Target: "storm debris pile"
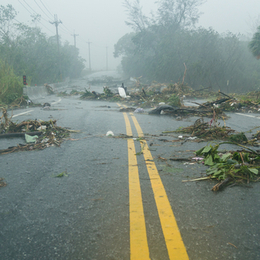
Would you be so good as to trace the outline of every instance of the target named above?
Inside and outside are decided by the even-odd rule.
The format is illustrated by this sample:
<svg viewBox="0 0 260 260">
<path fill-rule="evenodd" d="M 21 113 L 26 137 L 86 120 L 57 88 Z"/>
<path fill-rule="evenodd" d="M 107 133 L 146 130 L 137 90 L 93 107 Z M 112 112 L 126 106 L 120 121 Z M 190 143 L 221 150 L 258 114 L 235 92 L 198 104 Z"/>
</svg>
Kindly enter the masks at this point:
<svg viewBox="0 0 260 260">
<path fill-rule="evenodd" d="M 60 127 L 56 125 L 56 120 L 43 121 L 39 120 L 29 120 L 18 123 L 11 122 L 11 118 L 7 118 L 7 114 L 5 109 L 1 118 L 0 130 L 1 134 L 0 137 L 8 138 L 9 137 L 17 137 L 29 135 L 29 136 L 34 137 L 36 141 L 33 143 L 23 144 L 19 144 L 16 146 L 10 147 L 4 150 L 0 150 L 0 154 L 5 154 L 14 152 L 19 151 L 24 151 L 40 149 L 44 149 L 51 146 L 59 146 L 65 139 L 69 137 L 70 133 L 70 130 Z"/>
<path fill-rule="evenodd" d="M 53 89 L 50 85 L 46 84 L 43 85 L 45 86 L 47 91 L 49 95 L 55 94 L 54 90 Z"/>
<path fill-rule="evenodd" d="M 260 166 L 260 153 L 258 152 L 243 146 L 242 145 L 243 149 L 235 151 L 229 151 L 224 153 L 217 150 L 221 144 L 225 144 L 226 142 L 215 145 L 208 145 L 195 152 L 197 153 L 195 155 L 204 157 L 203 161 L 204 165 L 209 166 L 206 172 L 209 178 L 218 180 L 217 184 L 213 186 L 212 191 L 219 191 L 222 187 L 233 184 L 233 185 L 240 184 L 247 184 L 251 181 L 255 182 L 260 180 L 258 175 Z"/>
<path fill-rule="evenodd" d="M 234 100 L 229 100 L 229 101 L 220 105 L 219 108 L 220 108 L 224 111 L 233 112 L 242 112 L 255 113 L 260 112 L 260 103 L 259 105 L 258 101 L 246 100 L 240 100 L 232 99 Z"/>
<path fill-rule="evenodd" d="M 192 137 L 195 137 L 209 141 L 210 140 L 227 140 L 238 143 L 247 143 L 247 139 L 244 133 L 236 133 L 235 130 L 231 129 L 230 127 L 218 125 L 210 121 L 209 123 L 204 121 L 203 117 L 202 119 L 197 119 L 193 125 L 187 127 L 183 127 L 171 132 L 180 133 L 184 133 L 188 134 Z"/>
<path fill-rule="evenodd" d="M 118 93 L 113 93 L 106 85 L 103 89 L 103 93 L 98 93 L 95 91 L 90 91 L 86 89 L 84 90 L 86 91 L 82 93 L 84 94 L 81 94 L 80 99 L 85 100 L 107 100 L 113 102 L 120 101 L 124 100 L 124 99 L 120 97 Z"/>
<path fill-rule="evenodd" d="M 67 93 L 67 91 L 59 92 L 58 91 L 57 96 L 63 97 L 70 96 L 83 95 L 84 93 L 83 91 L 79 91 L 74 89 L 72 89 L 70 93 Z"/>
<path fill-rule="evenodd" d="M 160 114 L 164 114 L 173 116 L 178 117 L 185 117 L 194 116 L 205 117 L 214 118 L 212 117 L 218 118 L 222 118 L 226 119 L 227 117 L 225 113 L 221 110 L 216 108 L 207 108 L 201 109 L 194 107 L 174 107 L 167 105 L 161 105 L 150 111 L 149 110 L 149 114 L 155 114 L 159 115 Z"/>
</svg>

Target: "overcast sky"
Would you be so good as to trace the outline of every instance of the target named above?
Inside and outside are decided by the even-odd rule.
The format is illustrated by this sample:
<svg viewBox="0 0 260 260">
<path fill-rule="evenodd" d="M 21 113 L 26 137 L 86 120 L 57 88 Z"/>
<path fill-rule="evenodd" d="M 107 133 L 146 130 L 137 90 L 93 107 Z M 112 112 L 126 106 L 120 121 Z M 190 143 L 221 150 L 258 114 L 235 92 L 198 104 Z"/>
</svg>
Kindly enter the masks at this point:
<svg viewBox="0 0 260 260">
<path fill-rule="evenodd" d="M 124 0 L 21 0 L 1 0 L 0 4 L 5 6 L 11 3 L 18 13 L 17 20 L 28 24 L 34 26 L 31 22 L 30 13 L 36 12 L 42 16 L 41 23 L 38 24 L 48 36 L 56 35 L 55 26 L 48 22 L 54 20 L 54 14 L 57 14 L 58 18 L 63 23 L 59 25 L 59 32 L 63 41 L 67 40 L 74 45 L 74 38 L 71 34 L 78 34 L 76 41 L 77 46 L 80 50 L 80 55 L 87 60 L 86 64 L 88 68 L 88 41 L 90 42 L 91 60 L 92 69 L 106 69 L 106 53 L 108 53 L 108 65 L 109 69 L 115 69 L 121 60 L 113 58 L 114 44 L 126 33 L 132 31 L 129 27 L 125 25 L 126 15 L 125 9 L 123 5 Z M 211 27 L 220 33 L 230 31 L 234 33 L 239 33 L 249 35 L 253 33 L 253 27 L 255 22 L 260 15 L 260 0 L 207 0 L 207 2 L 200 7 L 202 13 L 200 20 L 199 25 L 206 28 Z M 156 6 L 153 0 L 140 0 L 144 13 L 148 15 L 151 10 L 156 11 Z"/>
</svg>

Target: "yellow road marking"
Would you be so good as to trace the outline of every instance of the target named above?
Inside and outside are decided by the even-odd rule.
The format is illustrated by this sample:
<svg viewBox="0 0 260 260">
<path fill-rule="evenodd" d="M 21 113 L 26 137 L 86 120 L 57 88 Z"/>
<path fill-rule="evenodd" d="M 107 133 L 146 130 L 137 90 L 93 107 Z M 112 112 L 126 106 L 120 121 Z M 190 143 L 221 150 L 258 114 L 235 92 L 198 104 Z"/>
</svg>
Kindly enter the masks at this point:
<svg viewBox="0 0 260 260">
<path fill-rule="evenodd" d="M 165 190 L 152 156 L 148 148 L 147 142 L 144 140 L 141 141 L 145 144 L 143 151 L 144 159 L 145 159 L 154 195 L 163 232 L 169 257 L 170 260 L 185 260 L 189 259 L 187 252 L 177 225 L 176 219 L 175 218 L 169 201 Z M 143 137 L 144 136 L 141 128 L 137 120 L 134 115 L 130 113 L 139 137 Z"/>
<path fill-rule="evenodd" d="M 142 199 L 140 183 L 136 155 L 134 140 L 132 139 L 128 139 L 128 150 L 129 184 L 129 204 L 130 226 L 130 260 L 146 260 L 150 259 L 147 238 L 145 222 Z M 123 113 L 125 121 L 126 127 L 126 131 L 127 135 L 132 136 L 132 132 L 130 123 L 127 114 Z"/>
</svg>

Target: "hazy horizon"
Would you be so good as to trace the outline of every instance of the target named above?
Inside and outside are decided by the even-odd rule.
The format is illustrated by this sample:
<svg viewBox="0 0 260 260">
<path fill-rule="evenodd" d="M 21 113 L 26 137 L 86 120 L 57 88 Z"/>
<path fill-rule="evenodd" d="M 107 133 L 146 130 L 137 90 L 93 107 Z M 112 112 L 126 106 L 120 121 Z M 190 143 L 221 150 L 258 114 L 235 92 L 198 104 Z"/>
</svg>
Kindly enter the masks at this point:
<svg viewBox="0 0 260 260">
<path fill-rule="evenodd" d="M 131 32 L 131 28 L 126 25 L 127 14 L 122 0 L 113 0 L 107 1 L 103 0 L 93 1 L 88 1 L 76 0 L 64 3 L 64 1 L 58 0 L 2 0 L 1 5 L 5 6 L 10 3 L 18 13 L 16 20 L 32 26 L 36 25 L 31 22 L 30 14 L 35 13 L 40 14 L 42 18 L 40 23 L 36 24 L 49 36 L 54 36 L 56 32 L 55 26 L 49 22 L 54 20 L 54 15 L 57 14 L 58 20 L 63 21 L 59 26 L 59 33 L 63 42 L 67 41 L 73 46 L 74 40 L 73 34 L 76 33 L 76 44 L 80 51 L 80 55 L 86 60 L 86 68 L 88 68 L 88 42 L 91 42 L 90 46 L 91 54 L 91 66 L 93 70 L 106 69 L 107 54 L 108 52 L 108 69 L 115 69 L 121 60 L 113 58 L 114 44 L 126 33 Z M 202 13 L 197 27 L 212 28 L 220 33 L 229 31 L 237 34 L 240 33 L 248 37 L 251 37 L 256 26 L 255 22 L 260 15 L 260 1 L 252 0 L 209 0 L 199 8 Z M 151 11 L 156 11 L 156 5 L 149 0 L 140 0 L 141 5 L 145 14 L 149 16 Z"/>
</svg>

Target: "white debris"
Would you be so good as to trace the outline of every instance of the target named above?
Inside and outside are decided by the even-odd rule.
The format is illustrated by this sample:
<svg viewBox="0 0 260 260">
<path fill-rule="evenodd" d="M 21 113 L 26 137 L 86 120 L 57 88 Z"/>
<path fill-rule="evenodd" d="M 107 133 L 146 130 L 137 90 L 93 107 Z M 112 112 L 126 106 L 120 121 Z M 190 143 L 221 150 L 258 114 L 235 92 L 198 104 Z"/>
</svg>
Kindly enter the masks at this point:
<svg viewBox="0 0 260 260">
<path fill-rule="evenodd" d="M 120 87 L 118 89 L 119 95 L 123 98 L 127 98 L 127 96 L 124 88 Z"/>
<path fill-rule="evenodd" d="M 114 133 L 112 131 L 108 131 L 106 134 L 106 136 L 114 136 Z"/>
<path fill-rule="evenodd" d="M 196 137 L 190 137 L 186 139 L 190 140 L 194 140 L 198 138 Z"/>
<path fill-rule="evenodd" d="M 37 131 L 46 130 L 46 125 L 41 125 L 41 126 L 37 128 Z"/>
</svg>

